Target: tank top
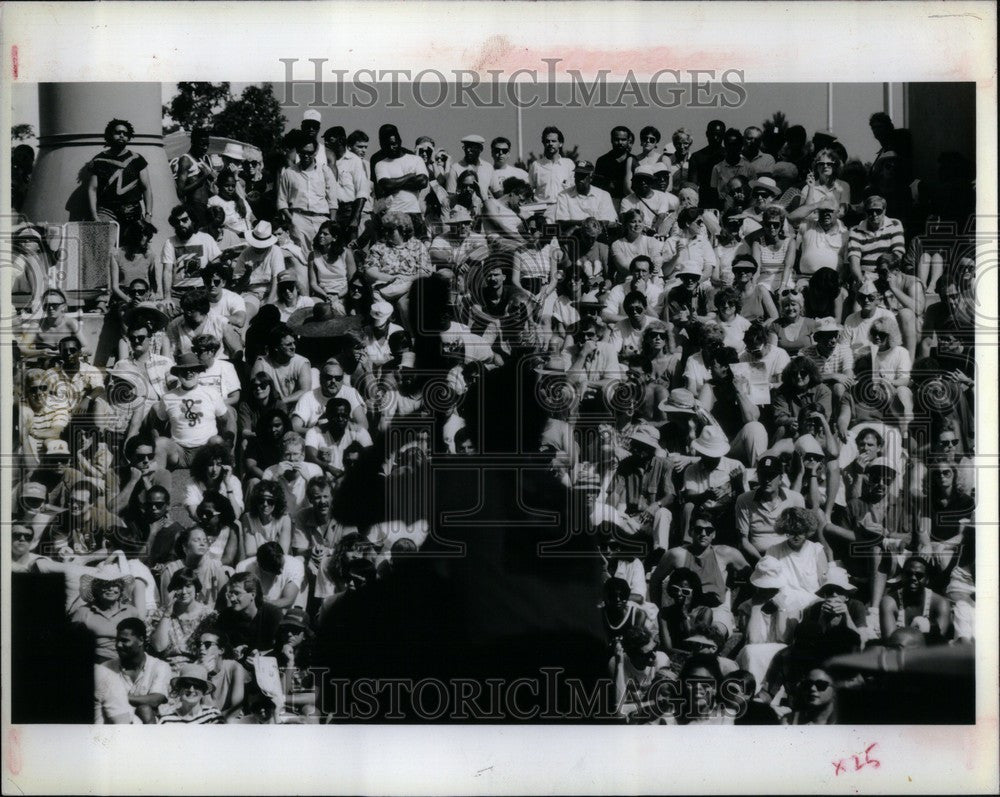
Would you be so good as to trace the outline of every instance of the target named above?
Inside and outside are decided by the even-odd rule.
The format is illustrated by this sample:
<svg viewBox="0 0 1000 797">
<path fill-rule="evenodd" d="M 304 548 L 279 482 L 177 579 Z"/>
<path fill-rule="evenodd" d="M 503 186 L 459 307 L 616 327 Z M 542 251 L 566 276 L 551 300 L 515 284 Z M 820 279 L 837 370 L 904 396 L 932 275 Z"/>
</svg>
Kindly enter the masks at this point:
<svg viewBox="0 0 1000 797">
<path fill-rule="evenodd" d="M 788 237 L 783 240 L 777 250 L 773 250 L 770 246 L 761 241 L 761 261 L 759 265 L 759 272 L 758 283 L 771 291 L 777 291 L 781 286 L 777 284 L 783 272 L 786 254 L 792 239 Z"/>
<path fill-rule="evenodd" d="M 720 600 L 724 600 L 727 589 L 725 581 L 725 575 L 718 561 L 714 548 L 708 547 L 698 558 L 685 548 L 685 562 L 683 566 L 688 568 L 698 575 L 701 580 L 703 592 L 717 595 Z"/>
</svg>

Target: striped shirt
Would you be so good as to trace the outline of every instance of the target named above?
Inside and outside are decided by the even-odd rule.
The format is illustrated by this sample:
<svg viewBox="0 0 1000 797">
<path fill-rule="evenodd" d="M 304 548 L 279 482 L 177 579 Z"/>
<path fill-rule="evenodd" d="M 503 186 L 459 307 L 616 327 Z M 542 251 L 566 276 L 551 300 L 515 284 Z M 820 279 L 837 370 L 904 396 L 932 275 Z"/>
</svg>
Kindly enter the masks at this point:
<svg viewBox="0 0 1000 797">
<path fill-rule="evenodd" d="M 191 724 L 220 724 L 224 722 L 223 717 L 219 709 L 214 706 L 203 706 L 196 711 L 186 715 L 175 714 L 171 714 L 163 716 L 158 719 L 159 724 L 174 724 L 178 723 Z"/>
<path fill-rule="evenodd" d="M 879 257 L 890 252 L 901 259 L 905 253 L 904 231 L 901 223 L 897 220 L 886 217 L 878 230 L 874 231 L 869 230 L 865 221 L 850 229 L 848 249 L 849 260 L 859 259 L 862 271 L 874 272 Z"/>
</svg>

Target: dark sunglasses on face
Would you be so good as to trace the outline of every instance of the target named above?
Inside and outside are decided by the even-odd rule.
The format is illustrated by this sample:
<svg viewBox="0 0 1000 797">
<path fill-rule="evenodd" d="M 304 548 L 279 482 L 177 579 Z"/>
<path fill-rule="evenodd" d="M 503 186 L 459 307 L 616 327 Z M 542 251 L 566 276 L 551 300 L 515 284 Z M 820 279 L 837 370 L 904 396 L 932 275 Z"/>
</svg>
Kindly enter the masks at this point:
<svg viewBox="0 0 1000 797">
<path fill-rule="evenodd" d="M 816 679 L 814 680 L 804 680 L 800 683 L 803 689 L 807 689 L 814 687 L 821 692 L 826 691 L 831 686 L 831 682 L 823 679 Z"/>
<path fill-rule="evenodd" d="M 135 343 L 140 343 L 148 339 L 149 335 L 144 335 L 129 334 L 128 336 L 129 340 Z"/>
<path fill-rule="evenodd" d="M 509 148 L 495 147 L 494 146 L 493 151 L 496 154 L 505 154 L 509 152 L 510 150 Z"/>
<path fill-rule="evenodd" d="M 875 295 L 867 294 L 860 294 L 858 297 L 858 301 L 865 304 L 872 302 L 874 302 L 876 298 Z"/>
<path fill-rule="evenodd" d="M 30 392 L 46 393 L 49 391 L 49 387 L 45 385 L 34 385 L 29 388 Z"/>
<path fill-rule="evenodd" d="M 209 280 L 209 285 L 218 287 L 225 285 L 224 280 L 217 278 Z"/>
<path fill-rule="evenodd" d="M 150 500 L 145 502 L 145 504 L 148 508 L 159 509 L 164 508 L 167 504 L 167 502 L 162 500 Z"/>
<path fill-rule="evenodd" d="M 880 208 L 870 208 L 865 211 L 866 215 L 872 216 L 870 215 L 879 216 L 884 213 L 884 209 Z"/>
<path fill-rule="evenodd" d="M 957 438 L 949 438 L 945 439 L 940 439 L 939 441 L 940 445 L 945 446 L 957 446 L 959 442 Z"/>
<path fill-rule="evenodd" d="M 148 289 L 141 287 L 132 287 L 130 293 L 134 296 L 142 296 L 148 294 Z"/>
<path fill-rule="evenodd" d="M 259 499 L 260 505 L 271 505 L 271 506 L 275 505 L 275 499 L 268 496 L 264 496 Z"/>
<path fill-rule="evenodd" d="M 29 532 L 12 532 L 12 540 L 17 541 L 31 541 L 33 538 L 33 533 Z"/>
<path fill-rule="evenodd" d="M 711 526 L 697 526 L 692 529 L 692 535 L 703 534 L 715 534 L 715 528 Z"/>
<path fill-rule="evenodd" d="M 785 297 L 795 295 L 795 296 L 799 295 L 799 290 L 796 288 L 790 288 L 786 289 L 782 289 L 780 293 L 781 297 Z"/>
<path fill-rule="evenodd" d="M 216 647 L 218 643 L 214 641 L 203 641 L 205 640 L 199 642 L 199 647 L 202 649 L 209 649 L 213 647 Z"/>
</svg>

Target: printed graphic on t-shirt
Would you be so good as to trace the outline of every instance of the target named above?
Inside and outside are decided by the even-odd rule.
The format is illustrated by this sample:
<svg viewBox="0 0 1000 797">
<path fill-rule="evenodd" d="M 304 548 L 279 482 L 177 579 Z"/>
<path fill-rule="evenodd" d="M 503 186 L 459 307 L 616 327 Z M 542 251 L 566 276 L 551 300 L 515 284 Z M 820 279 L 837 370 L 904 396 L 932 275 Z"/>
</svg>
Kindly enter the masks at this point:
<svg viewBox="0 0 1000 797">
<path fill-rule="evenodd" d="M 183 411 L 183 417 L 187 420 L 189 427 L 194 427 L 199 424 L 204 414 L 200 409 L 201 403 L 201 399 L 181 399 L 181 404 Z"/>
<path fill-rule="evenodd" d="M 177 279 L 190 279 L 200 277 L 201 263 L 205 254 L 203 244 L 184 244 L 175 246 L 175 262 L 174 271 Z"/>
</svg>

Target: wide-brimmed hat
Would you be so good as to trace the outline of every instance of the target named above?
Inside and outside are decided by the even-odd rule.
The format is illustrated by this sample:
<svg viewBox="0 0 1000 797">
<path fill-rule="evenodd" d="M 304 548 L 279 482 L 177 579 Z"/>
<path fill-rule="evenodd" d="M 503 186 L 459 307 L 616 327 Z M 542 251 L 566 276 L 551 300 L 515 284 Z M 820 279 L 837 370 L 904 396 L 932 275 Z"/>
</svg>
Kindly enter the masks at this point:
<svg viewBox="0 0 1000 797">
<path fill-rule="evenodd" d="M 371 305 L 369 313 L 373 323 L 376 326 L 381 326 L 385 324 L 391 319 L 393 312 L 393 306 L 387 302 L 383 301 L 376 301 Z"/>
<path fill-rule="evenodd" d="M 835 318 L 831 317 L 825 317 L 818 320 L 817 325 L 813 330 L 812 335 L 815 339 L 815 335 L 826 333 L 840 333 L 842 328 Z"/>
<path fill-rule="evenodd" d="M 692 450 L 705 456 L 712 457 L 721 457 L 728 453 L 730 449 L 730 445 L 723 430 L 719 427 L 710 425 L 704 427 L 700 435 L 691 445 Z"/>
<path fill-rule="evenodd" d="M 795 441 L 795 451 L 801 456 L 808 456 L 806 455 L 825 457 L 825 453 L 814 436 L 811 434 L 804 434 Z"/>
<path fill-rule="evenodd" d="M 250 234 L 246 236 L 246 241 L 248 245 L 254 248 L 262 249 L 267 248 L 277 243 L 277 238 L 273 233 L 271 224 L 266 221 L 259 221 Z"/>
<path fill-rule="evenodd" d="M 227 142 L 221 154 L 223 157 L 241 161 L 245 160 L 245 154 L 243 146 L 235 142 Z"/>
<path fill-rule="evenodd" d="M 107 377 L 126 382 L 138 388 L 144 383 L 144 377 L 136 365 L 127 360 L 123 360 L 116 363 L 106 374 Z"/>
<path fill-rule="evenodd" d="M 449 225 L 454 225 L 464 223 L 471 223 L 473 220 L 471 215 L 465 207 L 461 205 L 458 205 L 452 209 L 447 219 L 442 223 Z"/>
<path fill-rule="evenodd" d="M 653 426 L 649 424 L 639 424 L 632 432 L 629 437 L 630 440 L 639 442 L 657 450 L 660 448 L 660 440 L 659 431 Z"/>
<path fill-rule="evenodd" d="M 151 332 L 155 333 L 165 328 L 169 320 L 166 314 L 161 310 L 153 302 L 142 302 L 133 307 L 128 308 L 124 313 L 123 318 L 126 328 L 130 327 L 134 322 L 140 319 L 148 323 L 151 328 Z"/>
<path fill-rule="evenodd" d="M 290 315 L 286 323 L 295 335 L 307 338 L 317 338 L 334 337 L 360 331 L 363 325 L 363 318 L 359 316 L 340 316 L 328 302 L 321 302 L 309 307 L 300 308 Z"/>
<path fill-rule="evenodd" d="M 774 179 L 770 177 L 762 176 L 750 182 L 751 191 L 755 191 L 758 189 L 765 189 L 775 197 L 779 196 L 781 192 Z"/>
<path fill-rule="evenodd" d="M 823 583 L 816 592 L 815 594 L 819 596 L 824 597 L 838 590 L 846 594 L 855 592 L 858 589 L 849 581 L 849 576 L 846 570 L 836 565 L 830 565 Z"/>
<path fill-rule="evenodd" d="M 203 665 L 196 663 L 184 663 L 179 666 L 177 676 L 171 679 L 171 688 L 177 690 L 181 681 L 196 682 L 208 693 L 214 692 L 214 685 L 209 679 L 207 670 Z"/>
<path fill-rule="evenodd" d="M 691 261 L 686 261 L 681 267 L 673 276 L 678 278 L 682 276 L 694 276 L 700 279 L 703 273 L 701 268 L 695 263 Z"/>
<path fill-rule="evenodd" d="M 112 563 L 104 562 L 91 572 L 86 573 L 80 577 L 80 597 L 86 604 L 93 601 L 95 588 L 102 584 L 111 583 L 117 584 L 124 590 L 133 584 L 135 578 L 119 563 Z"/>
<path fill-rule="evenodd" d="M 685 645 L 691 644 L 708 645 L 718 647 L 718 642 L 703 634 L 694 634 L 683 639 Z"/>
<path fill-rule="evenodd" d="M 750 581 L 754 586 L 762 588 L 780 588 L 784 586 L 785 582 L 781 574 L 781 567 L 779 562 L 775 557 L 768 555 L 764 555 L 757 563 L 750 577 Z"/>
<path fill-rule="evenodd" d="M 879 471 L 879 470 L 891 473 L 893 478 L 897 476 L 899 471 L 894 465 L 890 463 L 888 459 L 884 457 L 878 457 L 871 462 L 865 471 L 874 475 L 873 471 Z"/>
<path fill-rule="evenodd" d="M 817 211 L 821 211 L 825 210 L 835 212 L 838 210 L 838 204 L 836 199 L 831 196 L 826 196 L 821 199 L 817 205 Z"/>
<path fill-rule="evenodd" d="M 193 352 L 184 352 L 177 356 L 174 365 L 170 368 L 170 372 L 175 375 L 181 370 L 195 369 L 201 371 L 205 370 L 205 366 L 200 361 L 197 355 Z"/>
<path fill-rule="evenodd" d="M 661 412 L 688 414 L 692 415 L 697 414 L 697 402 L 693 394 L 685 388 L 675 388 L 669 392 L 668 397 L 659 403 L 658 408 Z"/>
</svg>

